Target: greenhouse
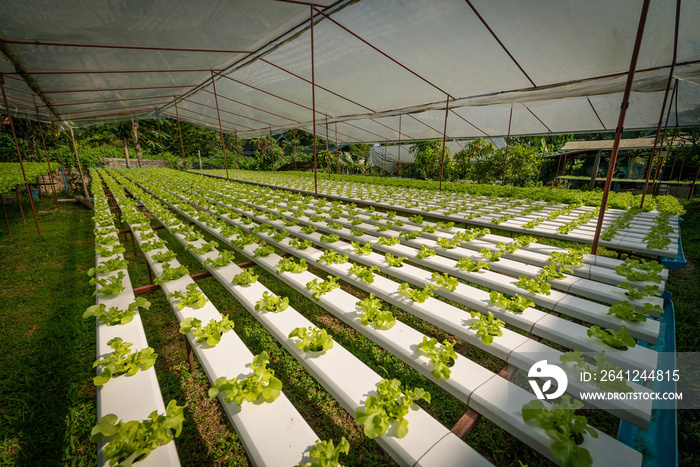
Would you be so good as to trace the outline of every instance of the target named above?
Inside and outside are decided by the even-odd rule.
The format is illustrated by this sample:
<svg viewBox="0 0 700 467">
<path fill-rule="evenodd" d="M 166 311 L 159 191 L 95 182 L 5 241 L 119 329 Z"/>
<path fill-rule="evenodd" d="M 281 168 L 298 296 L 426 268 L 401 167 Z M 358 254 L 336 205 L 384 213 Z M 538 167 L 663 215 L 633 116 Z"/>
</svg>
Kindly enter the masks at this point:
<svg viewBox="0 0 700 467">
<path fill-rule="evenodd" d="M 700 458 L 698 357 L 700 206 L 695 195 L 700 165 L 700 2 L 659 0 L 492 2 L 481 0 L 251 0 L 63 2 L 0 2 L 0 199 L 4 213 L 0 233 L 0 322 L 4 331 L 0 407 L 2 465 L 478 466 L 485 465 L 643 466 L 696 465 Z"/>
</svg>

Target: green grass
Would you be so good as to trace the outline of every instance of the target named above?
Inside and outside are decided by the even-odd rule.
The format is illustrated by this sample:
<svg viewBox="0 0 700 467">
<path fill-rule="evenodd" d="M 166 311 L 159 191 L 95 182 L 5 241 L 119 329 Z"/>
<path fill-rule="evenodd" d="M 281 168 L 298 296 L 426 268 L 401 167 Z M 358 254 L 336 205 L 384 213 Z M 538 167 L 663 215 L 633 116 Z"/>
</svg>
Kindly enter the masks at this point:
<svg viewBox="0 0 700 467">
<path fill-rule="evenodd" d="M 700 204 L 695 203 L 687 205 L 687 212 L 681 225 L 681 237 L 686 258 L 688 263 L 684 268 L 671 271 L 666 289 L 672 293 L 675 312 L 676 328 L 676 352 L 698 352 L 700 348 L 700 335 L 697 331 L 698 322 L 700 322 L 700 308 L 698 304 L 698 291 L 700 291 Z M 687 409 L 678 411 L 679 465 L 700 465 L 700 411 Z M 689 370 L 696 372 L 698 368 L 693 368 Z"/>
<path fill-rule="evenodd" d="M 0 273 L 0 326 L 3 331 L 0 348 L 0 464 L 5 465 L 86 465 L 96 463 L 96 452 L 89 440 L 90 431 L 95 422 L 95 389 L 92 383 L 93 372 L 91 365 L 95 358 L 95 323 L 81 320 L 82 313 L 94 300 L 86 272 L 94 263 L 91 211 L 79 206 L 63 205 L 60 214 L 55 209 L 39 216 L 39 223 L 44 235 L 40 240 L 34 225 L 28 200 L 23 199 L 27 224 L 23 225 L 17 204 L 7 207 L 13 237 L 8 239 L 5 228 L 0 236 L 0 255 L 2 262 Z"/>
</svg>

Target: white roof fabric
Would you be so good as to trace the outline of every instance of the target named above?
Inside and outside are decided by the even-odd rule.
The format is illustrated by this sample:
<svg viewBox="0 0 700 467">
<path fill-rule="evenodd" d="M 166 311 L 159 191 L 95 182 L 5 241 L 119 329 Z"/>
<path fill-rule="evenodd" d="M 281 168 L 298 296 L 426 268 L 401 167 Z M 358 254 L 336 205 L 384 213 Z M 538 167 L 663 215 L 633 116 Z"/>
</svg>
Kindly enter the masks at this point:
<svg viewBox="0 0 700 467">
<path fill-rule="evenodd" d="M 512 108 L 511 135 L 614 131 L 641 10 L 641 1 L 507 0 L 441 0 L 430 3 L 418 0 L 292 0 L 108 1 L 69 0 L 64 2 L 30 0 L 0 3 L 0 43 L 4 56 L 0 63 L 0 73 L 23 72 L 5 76 L 12 113 L 35 119 L 33 99 L 40 105 L 42 121 L 51 118 L 71 127 L 129 118 L 153 118 L 155 111 L 173 119 L 177 113 L 182 120 L 218 129 L 217 99 L 224 131 L 237 133 L 244 139 L 292 128 L 313 131 L 310 16 L 314 10 L 314 69 L 317 132 L 341 143 L 441 139 L 445 122 L 445 106 L 448 100 L 447 139 L 506 136 Z M 642 43 L 625 129 L 656 128 L 672 60 L 676 1 L 652 0 Z M 669 126 L 700 126 L 700 2 L 687 0 L 681 4 L 676 72 L 679 83 Z M 212 70 L 215 76 L 216 100 L 212 83 Z"/>
</svg>

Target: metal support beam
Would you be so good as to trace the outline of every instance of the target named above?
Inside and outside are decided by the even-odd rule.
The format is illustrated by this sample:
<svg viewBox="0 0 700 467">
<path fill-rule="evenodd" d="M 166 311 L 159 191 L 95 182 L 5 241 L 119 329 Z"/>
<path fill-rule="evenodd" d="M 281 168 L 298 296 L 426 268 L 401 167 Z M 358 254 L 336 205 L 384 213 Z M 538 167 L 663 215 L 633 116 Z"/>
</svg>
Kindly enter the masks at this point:
<svg viewBox="0 0 700 467">
<path fill-rule="evenodd" d="M 659 137 L 661 126 L 663 119 L 663 115 L 666 105 L 668 95 L 672 80 L 677 58 L 677 51 L 678 43 L 681 0 L 677 0 L 676 4 L 675 19 L 674 42 L 672 61 L 667 82 L 667 84 L 661 109 L 655 137 L 654 144 L 649 160 L 647 168 L 645 182 L 640 203 L 640 209 L 643 208 L 651 171 L 653 164 L 656 149 Z M 670 112 L 671 105 L 669 105 L 669 110 Z M 673 95 L 670 99 L 673 100 Z"/>
<path fill-rule="evenodd" d="M 162 138 L 159 114 L 159 110 L 155 108 L 156 115 L 156 119 L 158 131 L 159 140 L 161 147 L 164 165 L 165 168 L 167 168 L 167 163 L 165 155 L 164 147 Z"/>
<path fill-rule="evenodd" d="M 401 135 L 402 119 L 400 114 L 399 116 L 399 120 L 398 141 L 398 157 L 397 174 L 400 178 L 401 174 L 400 172 L 401 164 L 401 139 L 402 133 Z"/>
<path fill-rule="evenodd" d="M 229 175 L 228 170 L 227 159 L 226 148 L 223 131 L 221 124 L 221 120 L 218 102 L 218 97 L 216 92 L 216 88 L 214 76 L 214 72 L 212 70 L 211 74 L 212 78 L 212 85 L 214 93 L 218 121 L 219 123 L 220 135 L 222 147 L 224 158 L 226 173 L 226 177 L 229 181 Z"/>
<path fill-rule="evenodd" d="M 507 165 L 509 147 L 509 143 L 511 128 L 513 109 L 513 104 L 511 104 L 507 136 L 504 160 L 503 179 L 503 185 L 507 184 L 506 183 Z"/>
<path fill-rule="evenodd" d="M 238 131 L 236 130 L 234 134 L 234 141 L 236 152 L 237 167 L 240 171 L 240 151 L 238 135 Z"/>
<path fill-rule="evenodd" d="M 652 178 L 652 184 L 651 193 L 654 194 L 656 189 L 656 177 L 659 176 L 660 166 L 663 159 L 663 150 L 666 143 L 666 139 L 668 124 L 670 117 L 671 109 L 673 105 L 673 99 L 676 94 L 678 90 L 678 79 L 676 79 L 671 97 L 671 101 L 669 104 L 669 106 L 664 127 L 663 135 L 661 139 L 661 143 L 657 160 L 658 160 L 656 168 L 654 174 Z M 672 144 L 673 136 L 671 139 L 671 146 Z"/>
<path fill-rule="evenodd" d="M 325 119 L 326 141 L 326 156 L 328 159 L 328 180 L 332 179 L 331 178 L 331 167 L 330 160 L 329 143 L 328 138 L 329 140 L 328 129 L 328 118 L 326 115 Z"/>
<path fill-rule="evenodd" d="M 446 98 L 445 111 L 442 147 L 442 154 L 441 161 L 440 178 L 439 191 L 443 190 L 442 189 L 442 185 L 444 173 L 444 163 L 446 148 L 446 139 L 447 123 L 449 112 L 449 101 L 450 97 L 448 95 Z"/>
<path fill-rule="evenodd" d="M 313 134 L 314 148 L 313 152 L 314 156 L 314 189 L 315 199 L 318 199 L 317 163 L 317 145 L 316 122 L 316 112 L 315 89 L 315 72 L 314 49 L 314 9 L 312 5 L 310 8 L 311 12 L 310 24 L 311 50 L 311 59 L 312 91 Z"/>
<path fill-rule="evenodd" d="M 600 208 L 591 254 L 596 254 L 599 242 L 608 199 L 612 181 L 612 177 L 615 166 L 623 130 L 627 110 L 629 106 L 629 99 L 642 40 L 649 8 L 650 0 L 644 0 L 640 16 L 639 23 L 629 67 L 627 79 L 618 120 L 614 142 Z"/>
<path fill-rule="evenodd" d="M 176 113 L 176 117 L 178 129 L 182 152 L 183 160 L 183 170 L 187 171 L 187 165 L 185 156 L 184 145 L 181 128 L 179 117 L 179 114 L 176 100 L 174 100 L 174 105 Z"/>
</svg>

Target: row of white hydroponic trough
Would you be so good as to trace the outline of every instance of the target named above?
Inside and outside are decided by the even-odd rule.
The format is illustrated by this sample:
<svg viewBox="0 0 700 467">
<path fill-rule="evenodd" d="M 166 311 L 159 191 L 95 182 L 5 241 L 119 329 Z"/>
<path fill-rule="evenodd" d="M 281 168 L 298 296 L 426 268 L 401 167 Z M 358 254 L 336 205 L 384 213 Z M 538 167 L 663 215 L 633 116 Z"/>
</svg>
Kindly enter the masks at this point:
<svg viewBox="0 0 700 467">
<path fill-rule="evenodd" d="M 423 303 L 415 303 L 398 293 L 399 284 L 385 277 L 376 277 L 370 284 L 350 274 L 351 264 L 328 264 L 317 261 L 322 255 L 318 250 L 306 248 L 299 250 L 290 244 L 290 239 L 276 240 L 270 232 L 259 232 L 258 236 L 270 243 L 313 264 L 326 271 L 385 300 L 438 326 L 520 368 L 527 369 L 539 360 L 547 359 L 559 361 L 562 353 L 507 329 L 502 330 L 503 334 L 487 345 L 480 340 L 475 331 L 466 326 L 479 320 L 465 318 L 462 310 L 429 297 Z M 290 227 L 299 238 L 309 240 L 327 250 L 336 250 L 372 267 L 383 268 L 382 257 L 374 253 L 357 255 L 347 243 L 340 242 L 326 243 L 318 233 L 304 234 L 299 227 Z M 635 347 L 636 351 L 620 351 L 609 349 L 612 361 L 622 361 L 626 369 L 652 370 L 656 368 L 657 353 L 643 347 Z M 648 425 L 651 414 L 651 403 L 633 404 L 624 401 L 614 405 L 596 400 L 600 407 L 615 409 L 621 417 L 644 428 Z M 484 313 L 492 312 L 507 320 L 509 315 L 496 307 L 483 305 L 483 292 L 477 289 L 476 293 L 482 292 L 482 300 L 473 300 L 471 307 Z M 222 218 L 245 231 L 255 230 L 257 223 L 264 223 L 267 219 L 260 219 L 258 214 L 253 213 L 251 217 L 257 222 L 249 226 L 237 220 Z M 291 280 L 290 284 L 308 296 L 312 293 L 303 285 L 309 282 L 302 279 L 289 279 L 295 276 L 281 275 L 282 280 Z M 405 264 L 399 269 L 407 277 L 420 277 L 425 271 Z M 596 392 L 596 388 L 586 384 L 571 384 L 571 390 Z M 191 219 L 224 241 L 230 243 L 227 239 L 196 218 Z M 589 351 L 605 351 L 605 347 L 592 340 L 592 347 L 585 348 Z M 454 291 L 444 289 L 446 298 L 452 298 L 457 289 L 469 287 L 459 283 Z M 262 266 L 275 271 L 277 266 L 261 258 Z M 216 211 L 204 206 L 200 199 L 196 205 L 216 215 Z M 460 291 L 463 297 L 473 296 L 475 292 Z M 646 392 L 645 388 L 632 384 L 635 391 Z M 569 348 L 579 349 L 580 341 L 572 345 L 569 341 Z M 244 249 L 243 253 L 257 260 L 250 252 Z M 329 299 L 329 303 L 337 304 L 335 299 Z M 571 368 L 567 368 L 572 376 L 575 372 Z M 345 293 L 339 290 L 335 295 Z M 280 221 L 272 221 L 273 226 Z M 388 274 L 394 272 L 389 268 Z"/>
<path fill-rule="evenodd" d="M 120 242 L 108 201 L 101 183 L 97 182 L 96 171 L 92 171 L 93 185 L 96 260 L 94 269 L 90 269 L 91 280 L 96 286 L 96 305 L 89 308 L 85 315 L 86 319 L 95 315 L 97 357 L 100 362 L 111 359 L 111 365 L 99 365 L 96 379 L 97 389 L 97 418 L 107 429 L 118 421 L 140 421 L 149 418 L 154 411 L 158 414 L 167 413 L 153 365 L 156 357 L 149 348 L 138 308 L 147 308 L 150 304 L 135 297 L 123 253 L 125 249 Z M 174 443 L 168 443 L 154 451 L 141 462 L 145 466 L 179 465 L 179 460 Z M 98 465 L 108 466 L 113 452 L 118 458 L 133 457 L 133 453 L 127 455 L 115 445 L 111 450 L 105 448 L 109 438 L 99 435 L 106 430 L 93 430 L 94 440 L 98 442 Z M 168 406 L 167 417 L 177 421 L 182 414 L 181 409 L 172 401 Z M 143 449 L 151 449 L 172 439 L 173 433 L 168 432 L 153 446 L 143 446 Z M 131 375 L 119 377 L 119 372 L 133 368 L 137 371 Z M 121 351 L 121 355 L 112 355 L 115 350 Z M 136 453 L 136 457 L 147 452 Z M 122 440 L 124 434 L 118 433 Z"/>
<path fill-rule="evenodd" d="M 119 179 L 182 244 L 187 246 L 196 259 L 203 263 L 237 300 L 245 306 L 270 332 L 334 397 L 352 415 L 363 407 L 362 402 L 374 393 L 382 378 L 337 343 L 324 352 L 303 351 L 297 347 L 298 340 L 288 337 L 295 328 L 313 328 L 307 319 L 288 306 L 280 313 L 258 308 L 275 295 L 257 281 L 247 284 L 231 282 L 247 275 L 237 265 L 230 263 L 230 257 L 200 239 L 198 235 L 137 187 L 123 179 Z M 287 399 L 282 396 L 270 404 L 241 404 L 223 401 L 223 393 L 219 397 L 250 458 L 257 465 L 295 465 L 309 460 L 309 452 L 316 438 L 312 431 Z M 411 428 L 408 434 L 400 438 L 394 435 L 396 426 L 375 440 L 401 465 L 408 466 L 459 465 L 463 462 L 476 465 L 491 465 L 485 459 L 415 404 L 405 418 Z M 221 376 L 238 377 L 251 371 L 236 367 L 251 362 L 250 354 L 233 332 L 224 332 L 217 343 L 199 342 L 191 333 L 187 335 L 212 384 Z M 152 247 L 146 246 L 145 255 L 156 276 L 162 278 L 164 264 L 171 264 L 165 269 L 172 270 L 182 267 L 173 259 L 160 265 L 157 259 L 168 251 L 161 242 Z M 221 316 L 209 301 L 201 308 L 209 305 L 214 311 L 204 314 L 200 308 L 184 307 L 182 313 L 178 311 L 174 299 L 169 300 L 182 324 L 187 318 L 196 318 L 204 323 L 208 319 L 221 322 Z M 185 271 L 182 277 L 158 281 L 167 295 L 178 290 L 185 295 L 188 284 L 194 284 Z M 113 192 L 122 189 L 110 182 Z M 228 261 L 214 262 L 217 258 L 228 258 Z M 137 237 L 141 250 L 145 246 Z"/>
<path fill-rule="evenodd" d="M 303 213 L 295 206 L 288 206 L 274 194 L 253 191 L 248 187 L 239 185 L 237 191 L 227 195 L 229 199 L 269 212 L 276 217 L 281 212 L 287 222 L 306 223 L 314 230 L 320 230 L 362 243 L 371 242 L 379 235 L 391 239 L 382 246 L 382 240 L 370 246 L 379 250 L 406 256 L 431 268 L 447 268 L 449 273 L 473 283 L 506 293 L 532 298 L 538 305 L 604 326 L 615 329 L 626 326 L 634 337 L 654 343 L 658 334 L 659 323 L 639 317 L 637 322 L 629 322 L 608 313 L 611 307 L 606 306 L 556 291 L 545 294 L 528 292 L 522 284 L 505 275 L 482 270 L 476 271 L 460 272 L 454 262 L 441 256 L 456 258 L 467 257 L 474 262 L 488 261 L 484 254 L 472 255 L 470 250 L 479 245 L 478 239 L 465 241 L 463 235 L 456 244 L 452 243 L 459 234 L 465 234 L 464 230 L 451 227 L 443 229 L 441 236 L 451 244 L 443 248 L 430 239 L 417 241 L 407 240 L 395 231 L 387 229 L 381 232 L 372 230 L 372 225 L 361 223 L 353 231 L 351 222 L 341 220 L 342 214 L 336 211 L 330 215 L 328 207 L 311 209 L 305 204 L 300 208 L 307 210 Z M 591 299 L 603 299 L 609 303 L 624 301 L 641 313 L 645 307 L 652 316 L 658 316 L 661 302 L 659 298 L 646 296 L 642 299 L 626 301 L 625 290 L 578 278 L 570 278 L 574 281 L 574 289 L 569 291 Z M 542 269 L 528 267 L 517 262 L 502 260 L 500 258 L 487 264 L 495 270 L 505 263 L 505 273 L 516 274 L 518 270 L 531 278 L 542 273 Z M 625 281 L 625 277 L 610 269 L 582 266 L 574 270 L 612 283 Z M 656 287 L 658 294 L 664 287 L 661 279 L 657 285 L 650 282 L 631 282 L 632 286 L 639 288 Z M 437 255 L 421 260 L 421 246 L 429 244 L 436 248 L 430 253 Z M 394 226 L 400 222 L 403 228 L 410 228 L 411 220 L 394 216 Z M 565 274 L 563 279 L 550 279 L 546 282 L 556 286 L 568 279 Z M 411 279 L 410 275 L 404 280 L 413 281 L 422 286 L 426 281 L 421 277 Z M 362 220 L 358 210 L 351 210 L 356 219 Z M 610 260 L 608 264 L 624 265 L 622 261 Z M 398 274 L 406 270 L 396 268 L 388 270 Z M 373 213 L 372 217 L 390 216 L 386 214 Z M 525 322 L 531 327 L 536 323 L 531 319 Z M 527 313 L 517 317 L 527 320 Z M 479 293 L 474 289 L 470 295 Z M 658 279 L 659 274 L 650 274 Z M 411 244 L 414 248 L 404 248 Z M 561 288 L 568 289 L 565 283 Z M 331 209 L 343 209 L 337 206 Z M 389 245 L 395 241 L 397 245 Z M 465 304 L 471 306 L 472 302 Z"/>
<path fill-rule="evenodd" d="M 521 233 L 532 234 L 592 244 L 597 223 L 598 209 L 588 206 L 570 205 L 520 199 L 480 196 L 457 193 L 443 193 L 424 189 L 379 186 L 366 183 L 340 182 L 325 180 L 319 177 L 318 193 L 331 199 L 372 205 L 378 208 L 396 209 L 412 214 L 422 215 L 438 219 L 487 227 L 497 226 L 501 229 Z M 658 256 L 676 257 L 678 253 L 679 228 L 677 215 L 655 212 L 642 212 L 638 210 L 607 209 L 604 218 L 600 246 Z M 295 190 L 307 195 L 314 193 L 314 181 L 307 177 L 255 172 L 235 171 L 236 180 L 246 181 L 264 186 Z M 214 171 L 219 177 L 223 171 Z"/>
<path fill-rule="evenodd" d="M 493 410 L 493 405 L 485 402 L 482 407 L 478 403 L 482 388 L 488 387 L 492 384 L 506 385 L 508 390 L 512 389 L 510 383 L 504 380 L 496 382 L 492 373 L 488 378 L 488 382 L 470 392 L 469 391 L 459 387 L 459 383 L 444 383 L 443 387 L 472 405 L 476 405 L 480 407 L 483 412 L 505 426 L 512 432 L 518 436 L 528 440 L 532 443 L 532 439 L 528 437 L 527 430 L 531 431 L 532 427 L 528 425 L 524 425 L 522 418 L 519 414 L 516 417 L 513 412 L 520 412 L 511 410 L 509 413 L 505 407 L 500 407 L 500 410 Z M 535 361 L 528 357 L 521 357 L 528 353 L 538 353 L 542 354 L 544 346 L 537 347 L 541 345 L 514 333 L 505 333 L 505 339 L 502 337 L 495 337 L 494 342 L 494 347 L 488 347 L 495 350 L 495 355 L 507 355 L 506 359 L 521 367 L 528 367 Z M 235 237 L 233 244 L 234 248 L 241 249 L 243 253 L 251 257 L 269 270 L 276 270 L 280 265 L 280 258 L 275 255 L 269 254 L 265 256 L 255 256 L 254 252 L 260 248 L 245 245 L 252 242 L 240 243 L 243 237 L 239 238 L 239 230 L 232 230 L 214 219 L 211 215 L 200 215 L 198 219 L 192 218 L 197 222 L 228 243 L 227 237 Z M 426 358 L 415 351 L 416 341 L 412 344 L 415 349 L 411 350 L 411 345 L 405 341 L 388 339 L 393 345 L 387 344 L 389 348 L 407 363 L 411 364 L 419 370 L 425 372 L 429 370 L 431 363 Z M 391 286 L 381 287 L 377 286 L 374 290 L 383 298 L 405 309 L 417 309 L 416 314 L 429 321 L 432 320 L 425 316 L 431 316 L 431 298 L 426 301 L 427 305 L 423 307 L 418 304 L 402 299 L 400 294 L 396 292 L 391 292 Z M 324 300 L 324 297 L 320 297 L 321 305 L 333 312 L 337 313 L 350 324 L 353 325 L 350 316 L 357 322 L 356 312 L 357 306 L 354 302 L 345 301 L 340 297 L 335 296 L 331 299 L 332 294 L 337 294 L 341 291 L 334 291 L 328 294 L 328 300 Z M 624 404 L 617 404 L 616 409 L 622 409 L 625 413 L 624 417 L 644 427 L 648 420 L 650 412 L 650 405 L 640 409 L 636 409 L 630 406 L 625 408 Z M 361 283 L 349 274 L 349 265 L 345 265 L 344 268 L 338 265 L 328 264 L 325 269 L 335 274 L 342 279 L 367 290 L 372 290 L 366 287 L 362 287 Z M 246 228 L 247 224 L 252 224 L 249 219 L 247 223 L 243 220 L 239 221 L 240 216 L 230 203 L 227 208 L 223 210 L 223 214 L 221 218 L 234 225 L 240 223 L 239 228 Z M 290 245 L 288 240 L 281 238 L 275 240 L 274 237 L 266 234 L 261 229 L 257 232 L 260 237 L 268 240 L 278 246 L 282 247 L 286 246 L 291 252 L 298 256 L 303 256 L 303 250 L 298 250 Z M 460 327 L 455 318 L 450 322 L 449 315 L 447 319 L 442 319 L 443 325 L 447 325 L 445 328 L 473 343 L 476 341 L 472 332 L 471 338 L 468 332 L 455 332 Z M 333 239 L 324 241 L 319 235 L 311 232 L 310 237 L 315 240 L 317 244 L 328 248 L 327 252 L 336 251 L 332 248 L 339 248 L 335 244 L 340 243 Z M 304 277 L 298 279 L 293 279 L 293 274 L 283 272 L 281 276 L 284 280 L 291 284 L 301 291 L 307 289 L 302 285 L 306 282 Z M 207 202 L 212 213 L 221 214 L 222 212 L 221 206 L 212 208 L 211 203 L 199 196 L 188 193 L 198 205 L 202 206 L 203 202 Z M 180 203 L 179 209 L 188 216 L 192 216 L 196 213 L 189 204 Z M 539 442 L 535 444 L 542 452 L 552 457 L 547 444 Z M 439 325 L 440 319 L 437 312 L 439 310 L 433 306 L 432 314 L 434 323 Z M 309 261 L 320 258 L 323 254 L 314 250 L 308 257 Z M 257 213 L 252 210 L 244 213 L 253 218 L 257 218 L 264 215 L 263 213 Z M 277 227 L 285 227 L 285 223 L 277 219 L 273 219 L 272 225 L 278 224 Z M 462 317 L 463 328 L 475 320 Z M 159 194 L 165 199 L 172 195 L 165 193 Z M 646 390 L 637 386 L 634 391 L 644 391 Z M 134 172 L 129 172 L 129 176 L 140 176 Z M 453 311 L 464 315 L 463 311 L 455 309 Z M 177 199 L 171 198 L 170 203 L 177 203 Z M 299 230 L 298 234 L 301 239 L 304 234 Z M 523 397 L 532 398 L 529 394 L 525 393 Z M 286 226 L 291 230 L 296 228 L 294 226 Z M 397 283 L 393 283 L 393 289 L 396 290 Z M 318 267 L 324 267 L 323 263 L 318 263 Z M 385 279 L 377 277 L 377 282 Z M 207 185 L 211 188 L 211 184 L 207 180 Z M 296 221 L 302 216 L 295 216 Z M 401 341 L 406 345 L 401 348 Z M 192 187 L 182 186 L 188 190 Z M 444 307 L 445 303 L 437 302 Z M 149 189 L 156 189 L 150 185 Z M 187 192 L 180 192 L 181 196 Z M 216 187 L 217 190 L 225 187 Z M 655 359 L 652 365 L 655 368 Z M 484 396 L 488 402 L 489 397 Z M 307 295 L 312 294 L 307 290 Z M 517 315 L 517 313 L 511 313 L 511 315 Z M 375 332 L 375 334 L 381 334 L 381 332 Z M 513 340 L 513 334 L 515 334 L 515 340 Z M 606 351 L 612 351 L 608 347 Z M 653 354 L 652 359 L 657 358 Z M 453 381 L 459 381 L 458 377 Z M 259 193 L 257 200 L 260 200 Z M 358 326 L 356 322 L 353 326 Z M 483 343 L 480 347 L 484 348 Z M 576 348 L 571 345 L 570 348 Z M 520 389 L 514 389 L 516 392 Z M 484 394 L 489 391 L 483 391 Z M 296 227 L 297 230 L 302 228 Z M 457 373 L 456 367 L 454 372 Z M 159 182 L 163 179 L 159 178 Z M 497 346 L 495 342 L 499 342 Z"/>
</svg>

